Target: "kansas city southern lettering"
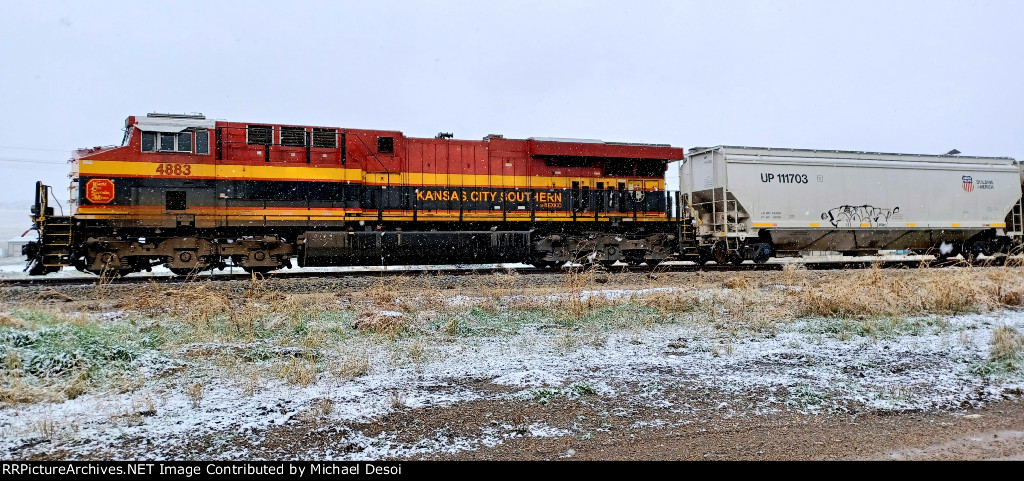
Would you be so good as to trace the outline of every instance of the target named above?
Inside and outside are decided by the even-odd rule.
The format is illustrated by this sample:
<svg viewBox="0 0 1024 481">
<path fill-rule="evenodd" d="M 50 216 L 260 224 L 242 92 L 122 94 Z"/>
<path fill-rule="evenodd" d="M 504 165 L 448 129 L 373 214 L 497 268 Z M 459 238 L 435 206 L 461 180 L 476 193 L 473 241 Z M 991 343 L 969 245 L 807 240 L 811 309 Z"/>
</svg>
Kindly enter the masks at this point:
<svg viewBox="0 0 1024 481">
<path fill-rule="evenodd" d="M 453 190 L 428 190 L 422 189 L 416 191 L 416 200 L 420 202 L 437 201 L 449 202 L 453 201 L 470 202 L 510 202 L 524 204 L 534 201 L 541 205 L 561 205 L 563 200 L 563 193 L 553 192 L 533 192 L 511 191 L 504 192 L 483 190 L 479 191 Z"/>
</svg>

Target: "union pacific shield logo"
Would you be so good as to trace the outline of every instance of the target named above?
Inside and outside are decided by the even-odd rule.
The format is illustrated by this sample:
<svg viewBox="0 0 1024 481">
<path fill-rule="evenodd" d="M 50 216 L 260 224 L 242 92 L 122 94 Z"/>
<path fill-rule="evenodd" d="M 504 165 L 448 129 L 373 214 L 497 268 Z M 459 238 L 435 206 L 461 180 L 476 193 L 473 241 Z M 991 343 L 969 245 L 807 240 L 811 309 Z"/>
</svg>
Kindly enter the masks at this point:
<svg viewBox="0 0 1024 481">
<path fill-rule="evenodd" d="M 86 183 L 85 190 L 85 196 L 88 201 L 95 204 L 105 204 L 110 202 L 114 199 L 115 191 L 114 183 L 110 180 L 106 179 L 91 179 Z"/>
<path fill-rule="evenodd" d="M 974 188 L 973 180 L 971 176 L 965 176 L 962 176 L 963 185 L 963 189 L 967 192 L 972 192 Z"/>
</svg>

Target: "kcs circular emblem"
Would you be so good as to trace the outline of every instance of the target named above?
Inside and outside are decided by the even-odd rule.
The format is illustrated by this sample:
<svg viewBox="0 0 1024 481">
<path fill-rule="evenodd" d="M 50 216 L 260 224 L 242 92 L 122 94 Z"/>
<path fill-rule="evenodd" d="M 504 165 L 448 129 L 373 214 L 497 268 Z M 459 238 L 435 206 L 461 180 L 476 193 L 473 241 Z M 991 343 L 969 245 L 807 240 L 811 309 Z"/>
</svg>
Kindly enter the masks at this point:
<svg viewBox="0 0 1024 481">
<path fill-rule="evenodd" d="M 90 203 L 99 204 L 105 204 L 110 202 L 114 199 L 115 191 L 114 183 L 110 180 L 106 179 L 91 179 L 86 183 L 85 190 L 85 197 Z"/>
</svg>

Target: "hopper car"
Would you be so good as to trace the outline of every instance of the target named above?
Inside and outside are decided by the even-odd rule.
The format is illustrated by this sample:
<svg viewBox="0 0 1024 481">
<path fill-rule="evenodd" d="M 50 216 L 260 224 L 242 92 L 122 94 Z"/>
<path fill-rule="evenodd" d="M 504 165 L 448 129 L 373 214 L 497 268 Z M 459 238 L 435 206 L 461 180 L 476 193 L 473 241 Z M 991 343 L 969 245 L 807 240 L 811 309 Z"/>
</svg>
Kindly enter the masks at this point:
<svg viewBox="0 0 1024 481">
<path fill-rule="evenodd" d="M 691 149 L 679 167 L 680 187 L 694 233 L 685 238 L 691 242 L 682 249 L 683 256 L 698 263 L 711 261 L 737 264 L 749 260 L 760 263 L 776 256 L 792 256 L 807 251 L 837 251 L 850 256 L 887 250 L 906 251 L 935 255 L 939 260 L 959 255 L 971 260 L 981 255 L 1007 254 L 1021 242 L 1021 166 L 1012 158 L 951 155 L 929 155 L 724 146 Z"/>
</svg>

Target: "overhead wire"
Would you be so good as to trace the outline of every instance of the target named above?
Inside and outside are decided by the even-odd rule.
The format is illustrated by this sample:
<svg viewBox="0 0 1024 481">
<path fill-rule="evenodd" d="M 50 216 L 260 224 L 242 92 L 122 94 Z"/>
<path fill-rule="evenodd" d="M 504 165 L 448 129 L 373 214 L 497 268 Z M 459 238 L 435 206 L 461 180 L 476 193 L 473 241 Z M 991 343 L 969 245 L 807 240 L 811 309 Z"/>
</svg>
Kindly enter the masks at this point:
<svg viewBox="0 0 1024 481">
<path fill-rule="evenodd" d="M 30 147 L 8 146 L 0 145 L 0 149 L 26 150 L 41 151 L 64 152 L 70 152 L 75 149 L 54 149 L 44 148 Z"/>
<path fill-rule="evenodd" d="M 39 164 L 62 165 L 68 164 L 66 161 L 52 161 L 40 159 L 9 158 L 0 158 L 0 162 L 28 163 Z"/>
</svg>

